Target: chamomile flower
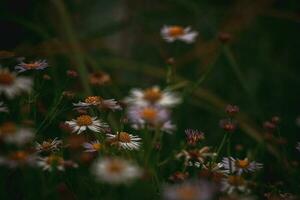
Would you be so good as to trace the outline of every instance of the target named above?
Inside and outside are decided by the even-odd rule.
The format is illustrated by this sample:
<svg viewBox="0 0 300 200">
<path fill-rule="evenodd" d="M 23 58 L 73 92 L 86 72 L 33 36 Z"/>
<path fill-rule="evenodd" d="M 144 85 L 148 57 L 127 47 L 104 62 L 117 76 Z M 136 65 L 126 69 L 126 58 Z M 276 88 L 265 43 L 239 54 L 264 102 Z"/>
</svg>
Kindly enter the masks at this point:
<svg viewBox="0 0 300 200">
<path fill-rule="evenodd" d="M 92 168 L 92 172 L 96 177 L 98 180 L 112 184 L 116 184 L 127 183 L 137 178 L 138 178 L 142 175 L 142 171 L 141 170 L 138 166 L 134 164 L 129 161 L 119 158 L 102 158 L 95 162 Z"/>
<path fill-rule="evenodd" d="M 296 148 L 299 152 L 300 150 L 300 142 L 298 142 L 298 144 Z"/>
<path fill-rule="evenodd" d="M 49 152 L 58 150 L 58 147 L 62 144 L 62 140 L 57 139 L 59 138 L 55 138 L 51 140 L 44 141 L 41 143 L 36 142 L 35 148 L 37 152 Z"/>
<path fill-rule="evenodd" d="M 177 94 L 174 93 L 166 90 L 162 91 L 159 87 L 155 86 L 154 87 L 143 90 L 139 89 L 135 89 L 131 90 L 130 95 L 130 96 L 125 99 L 125 102 L 130 105 L 147 106 L 152 105 L 164 107 L 172 107 L 180 103 L 181 101 Z"/>
<path fill-rule="evenodd" d="M 0 94 L 2 93 L 6 96 L 11 99 L 18 95 L 19 95 L 23 92 L 29 93 L 30 92 L 32 88 L 32 84 L 33 84 L 31 79 L 26 77 L 20 76 L 16 76 L 16 74 L 11 72 L 10 73 L 8 69 L 0 69 Z"/>
<path fill-rule="evenodd" d="M 46 60 L 38 60 L 28 63 L 23 62 L 25 61 L 21 61 L 15 68 L 15 70 L 19 73 L 29 70 L 42 70 L 48 67 L 48 62 L 47 64 Z"/>
<path fill-rule="evenodd" d="M 241 192 L 246 192 L 248 191 L 247 184 L 246 180 L 241 176 L 237 175 L 228 175 L 222 180 L 221 185 L 221 191 L 225 192 L 229 194 L 231 194 L 236 191 Z"/>
<path fill-rule="evenodd" d="M 0 102 L 0 112 L 9 112 L 8 108 L 5 106 L 3 102 Z"/>
<path fill-rule="evenodd" d="M 135 150 L 139 149 L 140 145 L 141 138 L 137 136 L 135 136 L 126 132 L 117 132 L 117 134 L 115 135 L 111 134 L 107 134 L 108 139 L 109 141 L 112 145 L 116 145 L 123 149 L 134 150 Z"/>
<path fill-rule="evenodd" d="M 216 153 L 211 152 L 210 148 L 206 146 L 200 149 L 190 150 L 183 150 L 179 153 L 176 156 L 177 159 L 184 158 L 184 164 L 187 166 L 191 166 L 200 167 L 205 162 L 207 158 L 216 156 Z"/>
<path fill-rule="evenodd" d="M 235 159 L 231 157 L 224 157 L 222 161 L 223 167 L 227 172 L 228 173 L 232 173 L 237 172 L 238 175 L 240 175 L 245 172 L 253 172 L 262 168 L 263 166 L 263 164 L 253 161 L 249 161 L 248 158 L 242 159 L 244 160 L 236 159 Z"/>
<path fill-rule="evenodd" d="M 162 29 L 161 30 L 161 35 L 164 40 L 171 43 L 172 42 L 176 41 L 174 40 L 179 40 L 188 43 L 192 43 L 195 41 L 198 34 L 198 32 L 194 31 L 192 31 L 190 27 L 184 27 L 176 25 L 170 26 L 164 25 Z"/>
<path fill-rule="evenodd" d="M 9 167 L 10 168 L 15 168 L 21 166 L 35 166 L 36 164 L 36 159 L 37 159 L 36 155 L 26 151 L 23 151 L 19 150 L 19 151 L 10 152 L 8 156 L 6 157 L 0 156 L 0 165 L 4 165 Z"/>
<path fill-rule="evenodd" d="M 172 185 L 168 185 L 164 187 L 164 191 L 163 193 L 164 199 L 169 200 L 212 200 L 215 193 L 215 188 L 210 182 L 201 180 L 202 181 L 188 181 L 178 184 Z"/>
<path fill-rule="evenodd" d="M 102 147 L 102 144 L 97 140 L 95 141 L 82 143 L 84 144 L 82 145 L 85 149 L 85 152 L 95 152 L 99 151 Z"/>
<path fill-rule="evenodd" d="M 6 143 L 13 144 L 20 146 L 21 146 L 28 143 L 32 141 L 34 137 L 34 134 L 32 130 L 28 128 L 19 128 L 15 123 L 11 122 L 6 122 L 0 125 L 0 136 Z"/>
<path fill-rule="evenodd" d="M 66 121 L 66 124 L 68 124 L 72 130 L 72 132 L 79 134 L 82 132 L 87 130 L 88 129 L 95 132 L 100 132 L 104 131 L 105 128 L 108 128 L 108 125 L 95 117 L 92 117 L 88 115 L 82 115 L 78 117 L 77 118 L 70 121 Z"/>
<path fill-rule="evenodd" d="M 128 108 L 127 116 L 132 125 L 132 127 L 136 129 L 140 129 L 145 127 L 147 126 L 154 129 L 159 129 L 165 132 L 170 133 L 176 129 L 175 125 L 172 124 L 169 119 L 170 115 L 169 111 L 161 107 L 153 106 L 139 106 L 135 105 Z"/>
<path fill-rule="evenodd" d="M 78 166 L 77 164 L 72 161 L 68 161 L 64 160 L 64 158 L 60 156 L 52 154 L 46 157 L 39 157 L 37 163 L 37 165 L 43 169 L 45 171 L 51 171 L 54 169 L 56 169 L 60 171 L 64 171 L 66 167 L 71 168 L 77 168 Z"/>
<path fill-rule="evenodd" d="M 122 110 L 121 106 L 120 106 L 116 100 L 112 99 L 103 99 L 102 97 L 98 96 L 88 96 L 83 102 L 81 101 L 78 102 L 73 104 L 74 106 L 81 109 L 82 108 L 87 108 L 93 106 L 99 107 L 101 109 L 109 109 L 113 111 L 118 110 Z"/>
</svg>

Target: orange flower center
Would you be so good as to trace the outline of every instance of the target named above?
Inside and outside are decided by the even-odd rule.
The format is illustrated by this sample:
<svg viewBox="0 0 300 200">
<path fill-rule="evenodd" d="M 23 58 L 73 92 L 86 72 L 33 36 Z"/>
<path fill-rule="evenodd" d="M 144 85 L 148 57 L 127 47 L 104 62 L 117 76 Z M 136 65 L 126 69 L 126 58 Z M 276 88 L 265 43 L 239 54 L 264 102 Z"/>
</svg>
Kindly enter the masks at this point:
<svg viewBox="0 0 300 200">
<path fill-rule="evenodd" d="M 108 172 L 116 174 L 121 173 L 124 168 L 123 163 L 117 160 L 111 160 L 107 167 Z"/>
<path fill-rule="evenodd" d="M 46 149 L 50 149 L 52 145 L 50 142 L 44 141 L 42 144 L 42 148 L 46 150 Z"/>
<path fill-rule="evenodd" d="M 177 192 L 179 199 L 184 200 L 192 200 L 196 199 L 197 193 L 197 191 L 191 186 L 183 186 L 180 188 L 178 188 Z"/>
<path fill-rule="evenodd" d="M 184 28 L 180 26 L 174 26 L 170 27 L 168 31 L 168 35 L 172 37 L 178 37 L 183 35 L 184 33 Z"/>
<path fill-rule="evenodd" d="M 229 176 L 228 179 L 228 183 L 231 185 L 236 186 L 240 186 L 244 184 L 244 179 L 240 176 Z"/>
<path fill-rule="evenodd" d="M 121 142 L 126 143 L 130 143 L 131 142 L 131 138 L 129 134 L 125 132 L 120 132 L 117 137 L 119 138 L 117 139 Z"/>
<path fill-rule="evenodd" d="M 39 63 L 35 62 L 33 63 L 28 63 L 24 64 L 24 67 L 27 69 L 35 69 L 39 67 L 41 65 Z"/>
<path fill-rule="evenodd" d="M 101 144 L 99 143 L 95 143 L 91 145 L 94 147 L 92 148 L 98 151 L 100 150 L 101 146 Z"/>
<path fill-rule="evenodd" d="M 87 126 L 92 124 L 93 123 L 92 118 L 88 115 L 80 115 L 82 116 L 77 117 L 76 121 L 79 126 Z"/>
<path fill-rule="evenodd" d="M 47 164 L 52 165 L 62 164 L 63 162 L 63 158 L 59 156 L 55 155 L 51 155 L 47 158 L 46 162 Z"/>
<path fill-rule="evenodd" d="M 144 96 L 142 97 L 146 100 L 152 102 L 150 103 L 154 103 L 161 99 L 162 95 L 160 90 L 157 88 L 149 88 L 151 89 L 146 89 L 144 92 Z"/>
<path fill-rule="evenodd" d="M 95 104 L 100 103 L 102 99 L 100 98 L 102 97 L 96 96 L 90 96 L 85 99 L 85 103 L 91 104 Z"/>
<path fill-rule="evenodd" d="M 17 129 L 16 125 L 12 122 L 7 122 L 3 123 L 0 127 L 0 133 L 4 135 L 14 134 L 15 133 Z"/>
<path fill-rule="evenodd" d="M 151 108 L 144 108 L 141 112 L 141 117 L 147 121 L 149 122 L 153 122 L 155 119 L 157 115 L 157 111 L 155 109 Z"/>
<path fill-rule="evenodd" d="M 245 159 L 243 160 L 236 160 L 236 163 L 235 163 L 237 167 L 242 168 L 244 169 L 248 167 L 250 163 L 248 160 L 249 159 Z"/>
<path fill-rule="evenodd" d="M 25 160 L 28 156 L 28 154 L 26 152 L 22 151 L 16 151 L 18 152 L 11 153 L 10 158 L 10 159 L 14 160 L 19 161 Z"/>
<path fill-rule="evenodd" d="M 0 85 L 11 85 L 13 84 L 15 80 L 15 76 L 12 74 L 8 72 L 0 72 Z"/>
</svg>

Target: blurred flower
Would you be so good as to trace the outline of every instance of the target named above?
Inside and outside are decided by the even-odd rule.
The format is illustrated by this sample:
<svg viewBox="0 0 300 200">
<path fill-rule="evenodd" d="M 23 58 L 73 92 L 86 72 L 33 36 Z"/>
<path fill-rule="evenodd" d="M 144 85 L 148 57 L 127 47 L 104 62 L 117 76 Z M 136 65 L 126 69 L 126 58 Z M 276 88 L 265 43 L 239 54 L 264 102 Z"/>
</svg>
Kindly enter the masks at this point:
<svg viewBox="0 0 300 200">
<path fill-rule="evenodd" d="M 96 141 L 88 142 L 83 143 L 83 147 L 85 148 L 85 152 L 95 152 L 99 151 L 102 147 L 102 145 L 97 139 Z"/>
<path fill-rule="evenodd" d="M 21 146 L 30 142 L 34 138 L 34 134 L 32 130 L 27 128 L 19 128 L 15 123 L 11 122 L 6 122 L 0 125 L 0 136 L 6 143 L 15 144 L 19 146 Z"/>
<path fill-rule="evenodd" d="M 276 116 L 274 116 L 271 118 L 271 122 L 277 125 L 279 124 L 281 120 L 280 117 Z"/>
<path fill-rule="evenodd" d="M 300 150 L 300 142 L 298 142 L 298 144 L 296 148 L 299 152 Z"/>
<path fill-rule="evenodd" d="M 69 99 L 73 99 L 75 97 L 75 93 L 71 91 L 63 91 L 62 94 L 62 96 L 68 98 Z"/>
<path fill-rule="evenodd" d="M 265 193 L 264 196 L 265 196 L 267 200 L 297 200 L 300 198 L 290 193 L 281 193 L 277 194 L 269 193 Z"/>
<path fill-rule="evenodd" d="M 26 63 L 22 61 L 15 67 L 15 70 L 19 71 L 17 72 L 19 73 L 29 70 L 42 70 L 48 67 L 48 62 L 47 64 L 46 60 L 36 60 L 36 61 L 28 63 Z"/>
<path fill-rule="evenodd" d="M 267 130 L 272 131 L 276 128 L 276 124 L 275 124 L 271 122 L 267 121 L 263 123 L 263 127 Z"/>
<path fill-rule="evenodd" d="M 43 77 L 44 80 L 48 80 L 47 81 L 52 79 L 50 75 L 46 74 L 44 74 Z"/>
<path fill-rule="evenodd" d="M 89 79 L 90 84 L 93 85 L 98 86 L 102 86 L 110 82 L 111 82 L 111 78 L 110 75 L 104 72 L 98 71 L 100 72 L 97 72 L 90 74 Z"/>
<path fill-rule="evenodd" d="M 244 178 L 240 176 L 236 175 L 229 175 L 224 178 L 223 179 L 221 183 L 221 191 L 226 192 L 229 194 L 232 194 L 234 191 L 245 192 L 247 191 L 246 183 L 247 184 Z"/>
<path fill-rule="evenodd" d="M 229 132 L 233 132 L 235 131 L 237 126 L 236 122 L 230 119 L 222 119 L 220 122 L 220 127 L 226 131 Z"/>
<path fill-rule="evenodd" d="M 67 70 L 67 72 L 66 72 L 68 77 L 74 78 L 78 77 L 78 73 L 74 70 Z"/>
<path fill-rule="evenodd" d="M 18 151 L 10 152 L 8 156 L 6 157 L 4 157 L 0 156 L 0 165 L 6 165 L 11 168 L 15 168 L 19 166 L 25 166 L 23 165 L 30 166 L 34 166 L 36 163 L 36 158 L 37 158 L 35 154 L 30 154 L 32 153 L 25 151 L 20 151 L 22 150 Z"/>
<path fill-rule="evenodd" d="M 0 94 L 3 93 L 9 98 L 12 98 L 19 94 L 23 92 L 27 92 L 28 93 L 31 91 L 32 85 L 33 84 L 31 79 L 26 77 L 20 76 L 16 76 L 16 74 L 14 73 L 9 72 L 8 69 L 0 69 Z"/>
<path fill-rule="evenodd" d="M 225 111 L 226 109 L 226 113 L 227 113 L 232 116 L 233 116 L 239 112 L 239 107 L 235 105 L 229 105 L 231 104 L 227 105 Z"/>
<path fill-rule="evenodd" d="M 74 103 L 73 105 L 78 108 L 87 108 L 91 106 L 96 106 L 103 109 L 110 109 L 114 111 L 117 110 L 122 110 L 121 106 L 118 103 L 118 102 L 113 99 L 104 99 L 99 96 L 88 96 L 84 101 L 84 102 L 79 101 L 78 103 Z"/>
<path fill-rule="evenodd" d="M 224 157 L 222 161 L 223 167 L 226 171 L 228 173 L 232 173 L 237 172 L 238 175 L 240 175 L 244 172 L 253 172 L 262 168 L 263 166 L 263 164 L 253 161 L 249 162 L 248 158 L 242 159 L 244 160 L 236 159 L 235 159 L 231 157 Z"/>
<path fill-rule="evenodd" d="M 112 145 L 116 145 L 123 149 L 134 150 L 135 150 L 139 149 L 141 142 L 140 143 L 141 138 L 137 136 L 135 136 L 126 132 L 117 132 L 117 134 L 115 135 L 111 134 L 107 134 L 108 139 L 109 141 Z"/>
<path fill-rule="evenodd" d="M 178 171 L 176 172 L 169 177 L 169 181 L 170 180 L 174 182 L 181 182 L 187 179 L 189 175 L 189 173 L 187 172 L 180 172 Z"/>
<path fill-rule="evenodd" d="M 298 116 L 295 121 L 297 126 L 300 127 L 300 116 Z"/>
<path fill-rule="evenodd" d="M 159 129 L 168 133 L 172 133 L 176 128 L 175 125 L 171 124 L 170 119 L 169 121 L 170 113 L 165 109 L 160 107 L 154 106 L 129 106 L 127 114 L 128 118 L 131 123 L 133 128 L 138 129 L 144 128 L 147 126 L 150 128 L 155 129 Z"/>
<path fill-rule="evenodd" d="M 60 156 L 52 154 L 46 157 L 39 157 L 37 163 L 37 165 L 43 169 L 43 170 L 47 171 L 51 171 L 54 169 L 56 169 L 60 171 L 64 171 L 66 167 L 71 168 L 77 168 L 78 166 L 77 164 L 72 161 L 66 161 Z"/>
<path fill-rule="evenodd" d="M 228 33 L 224 32 L 220 32 L 218 35 L 218 39 L 223 43 L 227 43 L 228 42 L 231 40 L 231 35 Z"/>
<path fill-rule="evenodd" d="M 127 183 L 141 176 L 142 172 L 140 168 L 134 164 L 126 160 L 119 158 L 102 158 L 95 162 L 92 168 L 93 173 L 99 181 L 101 181 L 113 184 Z"/>
<path fill-rule="evenodd" d="M 161 91 L 159 87 L 155 86 L 154 87 L 146 89 L 147 90 L 136 89 L 132 89 L 130 93 L 130 96 L 125 99 L 125 102 L 130 105 L 134 105 L 145 106 L 154 105 L 164 107 L 172 107 L 180 103 L 181 99 L 175 93 L 167 91 L 168 90 Z"/>
<path fill-rule="evenodd" d="M 163 192 L 164 199 L 169 200 L 212 200 L 215 193 L 215 188 L 212 183 L 205 181 L 201 180 L 199 181 L 188 181 L 178 184 L 165 186 Z"/>
<path fill-rule="evenodd" d="M 202 165 L 202 168 L 198 175 L 199 175 L 200 178 L 204 178 L 208 179 L 217 183 L 221 182 L 221 181 L 224 176 L 224 170 L 221 168 L 223 167 L 222 163 L 207 163 Z"/>
<path fill-rule="evenodd" d="M 206 137 L 204 137 L 204 133 L 200 131 L 191 129 L 187 129 L 185 130 L 187 142 L 190 145 L 196 145 L 198 141 L 202 140 Z"/>
<path fill-rule="evenodd" d="M 108 125 L 95 117 L 92 117 L 88 115 L 82 115 L 78 117 L 77 118 L 70 121 L 66 121 L 66 123 L 73 129 L 72 133 L 77 132 L 77 134 L 79 134 L 87 129 L 88 129 L 95 132 L 102 132 L 104 128 L 107 128 L 108 126 Z"/>
<path fill-rule="evenodd" d="M 62 143 L 62 140 L 58 140 L 58 138 L 54 138 L 54 139 L 46 141 L 44 141 L 40 144 L 41 143 L 36 142 L 35 148 L 37 152 L 49 152 L 58 150 L 59 145 L 63 144 Z"/>
<path fill-rule="evenodd" d="M 206 146 L 200 149 L 192 150 L 186 151 L 188 150 L 183 150 L 179 153 L 176 156 L 177 159 L 179 159 L 183 157 L 185 161 L 185 165 L 188 166 L 192 166 L 199 167 L 205 162 L 206 158 L 211 157 L 217 156 L 216 155 L 216 153 L 214 153 L 210 152 L 210 148 Z"/>
<path fill-rule="evenodd" d="M 192 43 L 195 41 L 198 34 L 199 33 L 195 31 L 191 31 L 191 28 L 189 27 L 183 28 L 185 27 L 174 25 L 175 26 L 170 26 L 164 25 L 162 29 L 161 30 L 161 35 L 164 40 L 168 42 L 174 42 L 175 40 L 179 40 L 188 43 Z"/>
<path fill-rule="evenodd" d="M 0 102 L 0 112 L 9 112 L 8 108 L 5 106 L 3 102 Z"/>
<path fill-rule="evenodd" d="M 73 150 L 80 149 L 82 148 L 82 146 L 84 143 L 86 141 L 84 136 L 80 135 L 69 135 L 71 136 L 67 137 L 67 139 L 66 143 L 69 148 Z"/>
</svg>

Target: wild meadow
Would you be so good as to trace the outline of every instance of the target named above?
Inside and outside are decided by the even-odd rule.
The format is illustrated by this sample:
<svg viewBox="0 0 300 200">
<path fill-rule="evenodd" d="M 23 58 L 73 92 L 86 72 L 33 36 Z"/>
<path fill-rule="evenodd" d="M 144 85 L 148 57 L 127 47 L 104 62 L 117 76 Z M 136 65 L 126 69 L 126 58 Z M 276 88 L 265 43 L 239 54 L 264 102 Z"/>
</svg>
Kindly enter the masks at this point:
<svg viewBox="0 0 300 200">
<path fill-rule="evenodd" d="M 32 200 L 37 199 L 60 199 L 64 200 L 91 199 L 116 200 L 120 199 L 171 200 L 300 200 L 300 58 L 299 54 L 300 44 L 300 2 L 296 0 L 261 0 L 257 1 L 241 0 L 237 1 L 229 0 L 171 0 L 160 1 L 136 0 L 112 0 L 108 1 L 58 0 L 41 1 L 27 0 L 2 0 L 0 7 L 0 199 Z"/>
</svg>

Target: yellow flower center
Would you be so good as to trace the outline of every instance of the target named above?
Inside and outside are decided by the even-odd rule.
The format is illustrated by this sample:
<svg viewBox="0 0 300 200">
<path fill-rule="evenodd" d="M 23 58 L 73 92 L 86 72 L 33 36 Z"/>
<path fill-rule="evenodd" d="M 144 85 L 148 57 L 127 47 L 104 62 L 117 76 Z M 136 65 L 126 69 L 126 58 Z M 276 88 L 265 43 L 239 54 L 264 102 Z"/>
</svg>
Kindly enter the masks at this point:
<svg viewBox="0 0 300 200">
<path fill-rule="evenodd" d="M 237 176 L 231 175 L 233 176 L 228 176 L 228 183 L 231 185 L 235 186 L 239 186 L 244 185 L 244 181 L 245 182 L 243 178 L 241 176 Z"/>
<path fill-rule="evenodd" d="M 235 163 L 237 167 L 242 168 L 244 169 L 248 167 L 250 163 L 247 158 L 243 160 L 236 160 L 236 163 Z"/>
<path fill-rule="evenodd" d="M 149 88 L 151 89 L 146 89 L 144 92 L 144 96 L 142 97 L 146 100 L 152 102 L 150 103 L 154 103 L 161 99 L 162 95 L 160 90 L 157 88 Z"/>
<path fill-rule="evenodd" d="M 15 76 L 12 74 L 6 71 L 2 71 L 2 73 L 0 70 L 0 85 L 11 85 L 13 84 L 15 80 Z"/>
<path fill-rule="evenodd" d="M 35 69 L 39 67 L 41 65 L 37 62 L 32 62 L 34 63 L 27 63 L 23 64 L 26 69 Z"/>
<path fill-rule="evenodd" d="M 131 142 L 131 138 L 129 134 L 126 132 L 121 132 L 116 136 L 118 137 L 118 141 L 125 143 L 130 143 Z"/>
<path fill-rule="evenodd" d="M 96 104 L 101 102 L 102 98 L 98 96 L 90 96 L 85 99 L 85 103 L 92 104 Z"/>
<path fill-rule="evenodd" d="M 92 143 L 93 149 L 96 149 L 94 150 L 99 151 L 101 148 L 101 144 L 99 143 L 94 143 L 93 145 Z"/>
<path fill-rule="evenodd" d="M 108 172 L 110 173 L 117 174 L 122 172 L 124 168 L 123 163 L 117 160 L 111 160 L 107 167 Z"/>
<path fill-rule="evenodd" d="M 47 164 L 51 165 L 55 165 L 62 164 L 63 162 L 63 158 L 59 156 L 55 155 L 51 155 L 47 157 L 46 162 Z"/>
<path fill-rule="evenodd" d="M 88 115 L 80 115 L 82 116 L 77 117 L 76 121 L 79 126 L 87 126 L 92 124 L 93 123 L 92 118 Z"/>
<path fill-rule="evenodd" d="M 147 121 L 149 122 L 153 122 L 155 119 L 157 115 L 157 111 L 155 109 L 151 108 L 144 108 L 141 112 L 141 117 Z"/>
<path fill-rule="evenodd" d="M 190 186 L 183 186 L 179 188 L 178 188 L 177 192 L 179 199 L 184 200 L 193 200 L 198 198 L 196 196 L 197 192 L 194 187 Z"/>
<path fill-rule="evenodd" d="M 10 157 L 10 159 L 17 161 L 21 161 L 26 159 L 28 157 L 28 153 L 27 153 L 23 151 L 18 151 L 11 153 L 9 157 Z"/>
<path fill-rule="evenodd" d="M 170 27 L 168 31 L 168 35 L 171 37 L 178 37 L 183 35 L 184 33 L 184 28 L 180 26 L 174 26 Z"/>
<path fill-rule="evenodd" d="M 7 122 L 3 123 L 0 127 L 0 132 L 2 136 L 2 134 L 5 135 L 14 134 L 16 132 L 17 128 L 15 124 L 16 123 L 10 122 Z"/>
</svg>

